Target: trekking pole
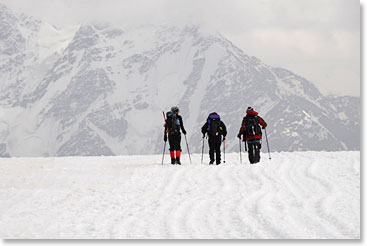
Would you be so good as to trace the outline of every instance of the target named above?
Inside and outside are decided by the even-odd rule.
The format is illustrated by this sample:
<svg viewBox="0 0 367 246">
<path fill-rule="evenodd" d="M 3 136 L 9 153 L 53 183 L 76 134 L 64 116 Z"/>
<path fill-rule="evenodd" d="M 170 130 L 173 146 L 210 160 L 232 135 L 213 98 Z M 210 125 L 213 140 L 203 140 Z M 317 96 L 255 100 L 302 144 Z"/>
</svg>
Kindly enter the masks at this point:
<svg viewBox="0 0 367 246">
<path fill-rule="evenodd" d="M 271 160 L 270 151 L 270 149 L 267 136 L 266 128 L 264 129 L 265 131 L 265 133 L 267 144 L 269 156 L 269 160 Z"/>
<path fill-rule="evenodd" d="M 224 144 L 224 164 L 225 162 L 225 139 L 223 140 Z"/>
<path fill-rule="evenodd" d="M 201 138 L 203 139 L 202 146 L 202 151 L 201 160 L 201 164 L 203 164 L 203 158 L 204 144 L 204 136 Z"/>
<path fill-rule="evenodd" d="M 184 134 L 186 143 L 189 156 L 190 162 L 190 164 L 192 164 L 191 159 L 189 148 L 187 140 L 186 135 L 185 136 Z"/>
<path fill-rule="evenodd" d="M 162 164 L 163 166 L 164 157 L 166 145 L 167 142 L 165 141 L 163 153 L 162 160 Z"/>
<path fill-rule="evenodd" d="M 242 165 L 242 157 L 241 144 L 241 139 L 239 139 L 240 155 L 240 162 Z"/>
<path fill-rule="evenodd" d="M 162 166 L 163 164 L 165 151 L 166 145 L 167 142 L 165 141 L 163 153 L 162 162 Z M 166 117 L 164 111 L 162 111 L 164 119 L 164 122 L 166 122 Z"/>
</svg>

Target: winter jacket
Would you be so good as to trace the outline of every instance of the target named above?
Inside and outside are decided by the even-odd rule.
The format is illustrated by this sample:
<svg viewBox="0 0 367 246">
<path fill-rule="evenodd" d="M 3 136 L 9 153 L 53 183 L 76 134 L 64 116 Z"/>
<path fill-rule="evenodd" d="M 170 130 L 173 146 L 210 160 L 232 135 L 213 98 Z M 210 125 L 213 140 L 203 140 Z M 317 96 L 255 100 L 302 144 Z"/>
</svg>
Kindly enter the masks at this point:
<svg viewBox="0 0 367 246">
<path fill-rule="evenodd" d="M 244 140 L 242 141 L 247 141 L 255 139 L 262 139 L 262 134 L 260 129 L 260 133 L 259 133 L 254 136 L 247 136 L 246 133 L 245 129 L 247 120 L 251 117 L 253 117 L 257 118 L 257 121 L 262 127 L 264 130 L 267 126 L 267 123 L 260 117 L 256 111 L 252 110 L 247 113 L 247 114 L 243 119 L 239 133 L 239 135 L 244 135 Z"/>
</svg>

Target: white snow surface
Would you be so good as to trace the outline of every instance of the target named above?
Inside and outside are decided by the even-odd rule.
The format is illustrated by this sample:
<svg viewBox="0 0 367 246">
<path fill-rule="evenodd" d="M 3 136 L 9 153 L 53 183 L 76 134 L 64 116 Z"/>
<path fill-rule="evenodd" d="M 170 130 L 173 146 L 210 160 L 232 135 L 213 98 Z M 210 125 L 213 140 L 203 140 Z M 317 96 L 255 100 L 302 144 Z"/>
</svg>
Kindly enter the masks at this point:
<svg viewBox="0 0 367 246">
<path fill-rule="evenodd" d="M 243 152 L 243 164 L 240 164 L 239 153 L 226 154 L 226 163 L 218 166 L 208 164 L 208 157 L 205 153 L 204 164 L 200 164 L 201 154 L 192 154 L 192 165 L 186 153 L 182 156 L 182 166 L 168 164 L 169 156 L 165 155 L 165 164 L 161 165 L 162 155 L 98 157 L 17 158 L 0 159 L 0 238 L 8 239 L 186 239 L 360 239 L 360 152 L 273 152 L 270 161 L 267 153 L 263 153 L 261 162 L 251 166 Z"/>
</svg>

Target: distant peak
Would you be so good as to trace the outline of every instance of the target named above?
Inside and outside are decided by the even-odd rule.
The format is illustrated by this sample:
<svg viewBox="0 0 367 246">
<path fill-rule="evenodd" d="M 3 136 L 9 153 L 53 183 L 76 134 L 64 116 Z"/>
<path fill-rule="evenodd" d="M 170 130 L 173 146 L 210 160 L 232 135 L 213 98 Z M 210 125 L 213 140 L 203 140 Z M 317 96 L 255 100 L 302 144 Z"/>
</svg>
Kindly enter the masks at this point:
<svg viewBox="0 0 367 246">
<path fill-rule="evenodd" d="M 113 27 L 111 23 L 103 22 L 93 22 L 89 24 L 92 25 L 95 29 L 99 30 L 103 30 L 108 29 L 112 27 Z"/>
<path fill-rule="evenodd" d="M 197 25 L 187 25 L 183 27 L 183 31 L 185 31 L 193 33 L 197 33 L 200 29 L 201 28 Z"/>
</svg>

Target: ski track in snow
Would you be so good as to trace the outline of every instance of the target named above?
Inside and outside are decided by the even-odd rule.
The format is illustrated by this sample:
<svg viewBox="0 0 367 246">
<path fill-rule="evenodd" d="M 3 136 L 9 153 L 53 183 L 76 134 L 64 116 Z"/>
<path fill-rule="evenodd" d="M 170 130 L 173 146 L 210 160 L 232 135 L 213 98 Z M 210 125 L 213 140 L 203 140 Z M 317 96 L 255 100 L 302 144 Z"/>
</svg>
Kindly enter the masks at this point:
<svg viewBox="0 0 367 246">
<path fill-rule="evenodd" d="M 10 239 L 17 238 L 40 239 L 45 238 L 118 239 L 310 239 L 356 239 L 360 237 L 360 152 L 281 152 L 272 154 L 272 161 L 268 159 L 267 153 L 263 153 L 261 162 L 251 166 L 245 157 L 242 164 L 239 163 L 239 153 L 226 154 L 226 164 L 218 165 L 199 164 L 202 155 L 196 154 L 192 155 L 193 164 L 189 163 L 188 156 L 183 155 L 183 165 L 160 164 L 161 156 L 72 157 L 54 158 L 20 158 L 0 159 L 0 237 Z"/>
</svg>

